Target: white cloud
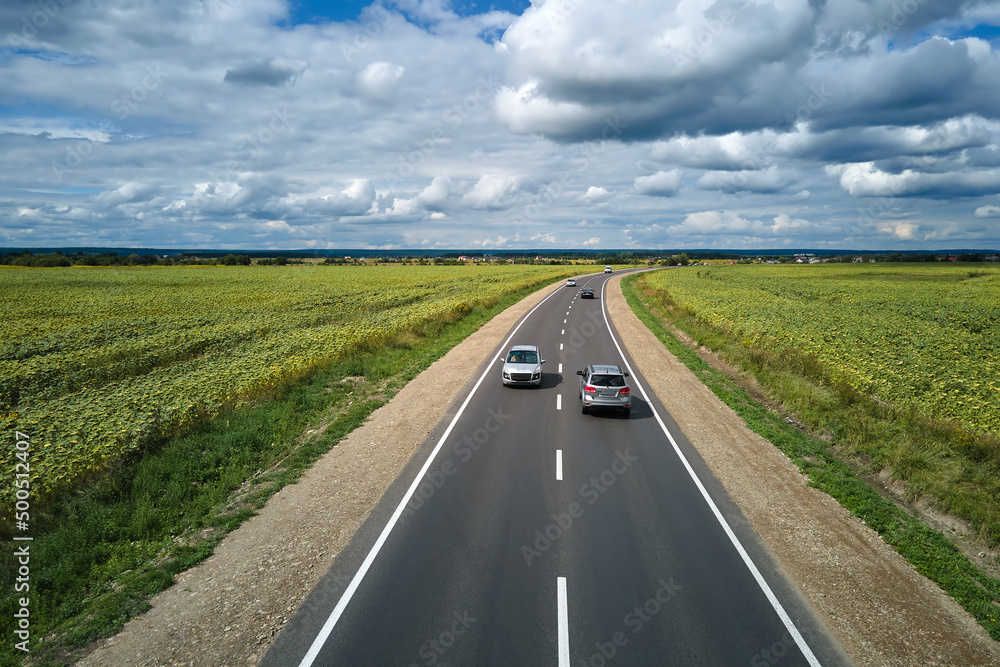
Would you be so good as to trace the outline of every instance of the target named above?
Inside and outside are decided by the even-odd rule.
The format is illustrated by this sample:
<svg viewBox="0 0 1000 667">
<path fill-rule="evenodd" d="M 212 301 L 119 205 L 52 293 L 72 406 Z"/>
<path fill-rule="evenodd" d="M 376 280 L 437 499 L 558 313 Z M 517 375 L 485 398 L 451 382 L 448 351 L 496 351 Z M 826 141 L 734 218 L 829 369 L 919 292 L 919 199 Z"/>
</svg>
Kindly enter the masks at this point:
<svg viewBox="0 0 1000 667">
<path fill-rule="evenodd" d="M 398 84 L 405 72 L 405 67 L 384 61 L 377 61 L 369 64 L 357 73 L 355 80 L 359 92 L 370 99 L 385 102 L 389 101 L 395 92 Z"/>
<path fill-rule="evenodd" d="M 442 176 L 438 176 L 433 179 L 430 185 L 420 192 L 417 198 L 418 202 L 427 209 L 436 210 L 444 206 L 450 195 L 453 184 L 450 178 Z"/>
<path fill-rule="evenodd" d="M 582 200 L 591 204 L 598 204 L 606 201 L 612 197 L 612 193 L 604 187 L 596 186 L 590 186 L 586 192 L 581 197 Z"/>
<path fill-rule="evenodd" d="M 989 205 L 976 208 L 974 213 L 975 217 L 984 218 L 1000 218 L 1000 206 L 990 205 Z"/>
<path fill-rule="evenodd" d="M 761 220 L 744 217 L 736 212 L 727 210 L 707 210 L 689 214 L 682 223 L 669 227 L 671 233 L 685 233 L 703 237 L 723 236 L 751 237 L 763 240 L 799 235 L 816 231 L 816 225 L 808 220 L 800 218 L 793 218 L 788 214 L 783 212 L 773 217 L 770 225 Z"/>
<path fill-rule="evenodd" d="M 667 171 L 660 171 L 652 175 L 637 177 L 634 182 L 634 189 L 639 193 L 645 195 L 665 197 L 670 197 L 676 195 L 683 185 L 683 173 L 678 169 Z"/>
<path fill-rule="evenodd" d="M 506 208 L 508 196 L 517 189 L 517 181 L 513 178 L 507 176 L 489 175 L 484 175 L 477 182 L 471 191 L 464 196 L 464 201 L 474 209 L 489 209 Z"/>
<path fill-rule="evenodd" d="M 907 222 L 902 223 L 880 225 L 878 229 L 883 233 L 889 234 L 901 240 L 914 240 L 919 229 L 918 224 Z"/>
<path fill-rule="evenodd" d="M 826 166 L 827 175 L 837 178 L 843 190 L 854 197 L 884 197 L 923 196 L 930 197 L 975 196 L 1000 192 L 1000 169 L 980 170 L 970 172 L 956 171 L 941 173 L 927 173 L 908 168 L 898 173 L 891 173 L 881 170 L 872 162 Z"/>
</svg>

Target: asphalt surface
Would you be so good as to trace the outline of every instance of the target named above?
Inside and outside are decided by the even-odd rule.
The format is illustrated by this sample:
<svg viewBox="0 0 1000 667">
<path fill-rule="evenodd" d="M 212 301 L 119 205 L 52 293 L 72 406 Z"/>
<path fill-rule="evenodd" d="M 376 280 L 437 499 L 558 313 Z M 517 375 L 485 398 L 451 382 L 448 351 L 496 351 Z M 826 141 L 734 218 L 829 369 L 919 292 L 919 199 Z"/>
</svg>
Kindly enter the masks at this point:
<svg viewBox="0 0 1000 667">
<path fill-rule="evenodd" d="M 577 287 L 563 287 L 529 313 L 488 360 L 405 470 L 315 590 L 308 596 L 260 664 L 267 666 L 312 665 L 547 665 L 843 665 L 843 655 L 796 590 L 781 574 L 750 527 L 657 400 L 645 394 L 646 384 L 620 346 L 603 311 L 604 273 L 579 279 Z M 613 413 L 581 414 L 577 371 L 590 363 L 628 365 L 632 373 L 632 412 L 628 419 Z M 512 344 L 537 344 L 546 360 L 541 388 L 504 388 L 500 380 L 501 358 Z M 581 287 L 595 288 L 595 300 L 577 298 Z"/>
</svg>

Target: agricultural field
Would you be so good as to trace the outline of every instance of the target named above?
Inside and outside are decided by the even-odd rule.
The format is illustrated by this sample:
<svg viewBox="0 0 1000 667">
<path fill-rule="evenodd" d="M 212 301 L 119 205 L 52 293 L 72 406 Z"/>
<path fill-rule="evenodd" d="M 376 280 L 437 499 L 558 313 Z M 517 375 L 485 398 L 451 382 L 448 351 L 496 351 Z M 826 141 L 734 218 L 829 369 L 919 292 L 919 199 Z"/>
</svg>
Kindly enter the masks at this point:
<svg viewBox="0 0 1000 667">
<path fill-rule="evenodd" d="M 723 329 L 751 348 L 780 349 L 790 346 L 811 356 L 858 390 L 900 407 L 913 407 L 935 418 L 959 421 L 975 432 L 1000 434 L 1000 269 L 966 265 L 917 265 L 824 264 L 818 265 L 749 265 L 694 267 L 657 272 L 644 278 L 648 287 L 667 292 L 672 300 L 712 327 Z"/>
<path fill-rule="evenodd" d="M 491 303 L 512 292 L 574 273 L 571 266 L 376 267 L 289 266 L 285 267 L 83 267 L 48 269 L 0 268 L 0 360 L 0 431 L 9 443 L 17 430 L 31 436 L 31 495 L 53 496 L 147 442 L 218 414 L 223 408 L 259 398 L 356 349 L 369 348 L 393 341 L 430 320 L 455 319 L 477 304 Z M 16 451 L 12 446 L 2 448 L 4 485 L 12 486 Z"/>
</svg>

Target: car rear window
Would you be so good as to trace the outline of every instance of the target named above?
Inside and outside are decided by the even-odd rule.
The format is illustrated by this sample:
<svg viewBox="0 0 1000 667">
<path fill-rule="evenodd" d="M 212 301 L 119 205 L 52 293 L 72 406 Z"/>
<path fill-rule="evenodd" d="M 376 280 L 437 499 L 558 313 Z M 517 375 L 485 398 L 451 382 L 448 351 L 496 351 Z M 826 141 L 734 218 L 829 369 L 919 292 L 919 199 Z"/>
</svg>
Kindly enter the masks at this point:
<svg viewBox="0 0 1000 667">
<path fill-rule="evenodd" d="M 595 386 L 610 387 L 621 387 L 625 386 L 625 378 L 621 375 L 602 375 L 594 374 L 590 380 L 590 384 Z"/>
</svg>

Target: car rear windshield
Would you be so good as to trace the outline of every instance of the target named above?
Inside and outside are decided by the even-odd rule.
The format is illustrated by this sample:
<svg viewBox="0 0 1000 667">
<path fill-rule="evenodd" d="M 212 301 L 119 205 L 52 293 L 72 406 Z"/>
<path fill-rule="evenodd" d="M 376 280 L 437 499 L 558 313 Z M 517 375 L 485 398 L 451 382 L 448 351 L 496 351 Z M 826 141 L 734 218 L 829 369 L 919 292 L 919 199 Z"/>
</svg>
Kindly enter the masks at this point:
<svg viewBox="0 0 1000 667">
<path fill-rule="evenodd" d="M 595 386 L 610 387 L 621 387 L 625 386 L 625 378 L 621 375 L 600 375 L 594 374 L 590 380 L 590 384 Z"/>
<path fill-rule="evenodd" d="M 538 364 L 538 358 L 537 353 L 530 351 L 511 351 L 507 359 L 508 363 Z"/>
</svg>

